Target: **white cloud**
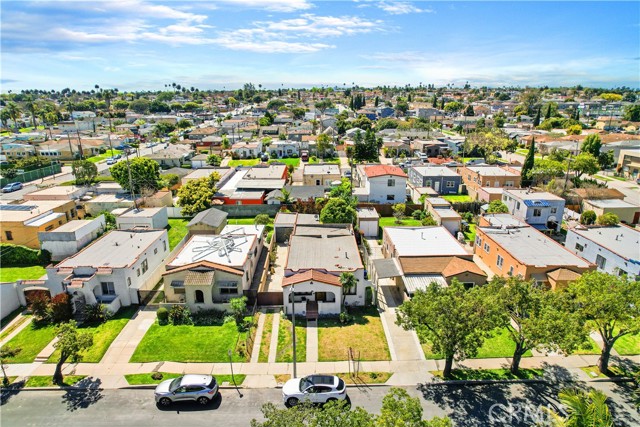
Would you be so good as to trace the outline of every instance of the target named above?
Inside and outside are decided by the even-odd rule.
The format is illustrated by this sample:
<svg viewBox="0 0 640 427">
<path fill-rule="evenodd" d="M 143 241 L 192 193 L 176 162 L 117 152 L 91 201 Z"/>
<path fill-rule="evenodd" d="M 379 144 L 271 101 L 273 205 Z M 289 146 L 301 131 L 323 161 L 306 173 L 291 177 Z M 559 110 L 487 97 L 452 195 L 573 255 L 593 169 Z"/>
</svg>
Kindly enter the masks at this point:
<svg viewBox="0 0 640 427">
<path fill-rule="evenodd" d="M 376 2 L 376 6 L 382 10 L 388 13 L 396 15 L 415 13 L 435 13 L 434 9 L 422 9 L 409 2 L 394 2 L 396 1 L 390 2 L 383 1 L 379 2 Z"/>
<path fill-rule="evenodd" d="M 292 12 L 310 9 L 315 6 L 306 0 L 218 0 L 219 3 L 226 3 L 237 6 L 261 9 L 278 12 Z"/>
</svg>

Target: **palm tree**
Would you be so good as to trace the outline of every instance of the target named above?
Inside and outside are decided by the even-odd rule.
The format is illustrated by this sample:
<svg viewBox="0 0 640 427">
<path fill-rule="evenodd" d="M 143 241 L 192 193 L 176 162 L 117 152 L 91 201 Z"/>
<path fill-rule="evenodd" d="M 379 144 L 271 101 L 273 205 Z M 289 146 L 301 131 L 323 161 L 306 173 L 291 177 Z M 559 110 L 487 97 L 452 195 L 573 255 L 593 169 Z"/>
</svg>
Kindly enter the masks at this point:
<svg viewBox="0 0 640 427">
<path fill-rule="evenodd" d="M 291 193 L 287 189 L 283 188 L 281 192 L 282 192 L 282 196 L 281 196 L 277 198 L 281 203 L 281 204 L 288 205 L 292 203 L 292 199 L 290 195 Z"/>
<path fill-rule="evenodd" d="M 357 285 L 357 280 L 352 272 L 344 272 L 340 274 L 340 282 L 342 286 L 342 291 L 343 297 L 342 302 L 343 308 L 344 306 L 346 297 L 346 293 L 354 289 Z"/>
<path fill-rule="evenodd" d="M 17 121 L 22 112 L 22 109 L 14 102 L 12 101 L 7 104 L 7 108 L 6 109 L 11 119 L 14 123 L 14 125 L 16 133 L 18 132 L 18 125 Z"/>
<path fill-rule="evenodd" d="M 596 427 L 612 427 L 613 423 L 609 408 L 606 403 L 607 397 L 603 392 L 593 389 L 587 392 L 576 389 L 564 389 L 559 394 L 559 400 L 565 406 L 567 415 L 564 417 L 551 409 L 547 411 L 552 416 L 553 425 L 559 427 L 579 427 L 583 426 Z"/>
<path fill-rule="evenodd" d="M 31 116 L 32 120 L 32 124 L 35 130 L 37 129 L 36 114 L 37 106 L 35 102 L 31 96 L 28 96 L 25 101 L 25 106 L 29 112 Z"/>
</svg>

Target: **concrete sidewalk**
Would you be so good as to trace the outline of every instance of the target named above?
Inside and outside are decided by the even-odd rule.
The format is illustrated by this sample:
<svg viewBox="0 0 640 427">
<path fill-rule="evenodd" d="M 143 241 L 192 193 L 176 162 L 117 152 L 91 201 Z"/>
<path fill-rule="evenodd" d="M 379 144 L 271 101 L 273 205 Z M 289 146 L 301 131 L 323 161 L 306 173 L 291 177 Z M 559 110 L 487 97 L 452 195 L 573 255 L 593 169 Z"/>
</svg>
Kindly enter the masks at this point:
<svg viewBox="0 0 640 427">
<path fill-rule="evenodd" d="M 380 318 L 384 329 L 391 356 L 392 361 L 411 361 L 426 360 L 422 350 L 415 332 L 405 330 L 396 324 L 396 311 L 397 303 L 392 291 L 393 287 L 382 285 L 387 279 L 381 279 L 380 294 L 379 296 L 380 306 L 383 310 L 380 314 Z"/>
<path fill-rule="evenodd" d="M 100 362 L 100 365 L 113 364 L 127 364 L 131 358 L 136 348 L 150 327 L 154 324 L 156 317 L 156 311 L 145 311 L 139 310 L 134 316 L 126 325 L 120 333 L 112 343 Z"/>
</svg>

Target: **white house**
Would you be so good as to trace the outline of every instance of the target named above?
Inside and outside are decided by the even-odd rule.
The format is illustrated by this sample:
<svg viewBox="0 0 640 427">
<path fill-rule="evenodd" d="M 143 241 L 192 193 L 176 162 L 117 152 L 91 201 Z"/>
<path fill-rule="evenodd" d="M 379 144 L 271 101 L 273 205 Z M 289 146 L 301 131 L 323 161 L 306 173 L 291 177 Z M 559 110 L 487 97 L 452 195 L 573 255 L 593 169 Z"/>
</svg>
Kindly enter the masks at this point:
<svg viewBox="0 0 640 427">
<path fill-rule="evenodd" d="M 140 303 L 137 290 L 145 288 L 149 281 L 154 285 L 160 277 L 155 274 L 158 267 L 162 265 L 169 253 L 168 235 L 166 230 L 113 230 L 79 252 L 56 265 L 48 267 L 46 286 L 53 295 L 66 291 L 71 294 L 73 303 L 76 310 L 82 309 L 85 304 L 105 303 L 110 311 L 115 312 L 119 307 Z"/>
<path fill-rule="evenodd" d="M 551 193 L 545 192 L 535 192 L 525 189 L 503 189 L 502 201 L 508 208 L 510 213 L 517 218 L 542 231 L 548 230 L 559 231 L 561 227 L 564 212 L 565 200 Z"/>
<path fill-rule="evenodd" d="M 356 182 L 358 186 L 354 188 L 354 194 L 360 202 L 383 203 L 387 203 L 392 204 L 405 202 L 407 197 L 407 176 L 402 169 L 396 166 L 384 165 L 358 165 L 356 173 Z"/>
<path fill-rule="evenodd" d="M 163 229 L 167 227 L 168 223 L 168 215 L 166 207 L 160 207 L 156 208 L 131 209 L 115 218 L 116 222 L 117 228 L 122 230 L 138 228 L 159 229 Z"/>
<path fill-rule="evenodd" d="M 296 141 L 284 140 L 276 140 L 271 143 L 268 148 L 269 155 L 273 158 L 282 158 L 285 156 L 299 155 L 300 147 L 300 142 Z"/>
<path fill-rule="evenodd" d="M 613 274 L 626 274 L 637 280 L 640 276 L 640 231 L 625 225 L 604 227 L 588 227 L 580 226 L 568 230 L 565 243 L 566 248 L 577 255 L 596 265 L 598 270 Z"/>
<path fill-rule="evenodd" d="M 237 142 L 232 145 L 231 151 L 236 154 L 241 158 L 256 158 L 262 154 L 262 141 L 253 141 L 251 142 Z"/>
<path fill-rule="evenodd" d="M 440 225 L 446 228 L 453 236 L 457 236 L 458 231 L 460 231 L 462 218 L 451 206 L 451 205 L 447 200 L 440 198 L 425 198 L 425 209 L 431 214 L 437 225 Z"/>
<path fill-rule="evenodd" d="M 41 248 L 50 252 L 52 261 L 58 261 L 77 253 L 104 232 L 106 226 L 104 214 L 92 220 L 72 220 L 56 229 L 45 232 L 38 232 L 38 238 L 41 243 Z"/>
</svg>

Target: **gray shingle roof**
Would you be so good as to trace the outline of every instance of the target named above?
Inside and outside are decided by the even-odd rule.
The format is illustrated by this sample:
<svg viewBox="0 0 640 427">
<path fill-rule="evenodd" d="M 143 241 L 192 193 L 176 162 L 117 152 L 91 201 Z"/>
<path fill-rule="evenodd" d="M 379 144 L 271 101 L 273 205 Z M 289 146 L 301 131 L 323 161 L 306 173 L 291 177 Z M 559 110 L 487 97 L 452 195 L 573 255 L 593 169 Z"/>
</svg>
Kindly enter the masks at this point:
<svg viewBox="0 0 640 427">
<path fill-rule="evenodd" d="M 197 214 L 188 224 L 187 227 L 202 223 L 210 226 L 216 228 L 220 226 L 226 219 L 228 215 L 226 212 L 214 208 L 210 208 Z"/>
</svg>

